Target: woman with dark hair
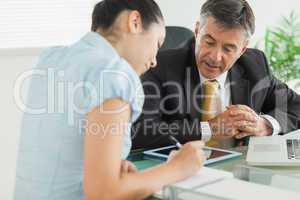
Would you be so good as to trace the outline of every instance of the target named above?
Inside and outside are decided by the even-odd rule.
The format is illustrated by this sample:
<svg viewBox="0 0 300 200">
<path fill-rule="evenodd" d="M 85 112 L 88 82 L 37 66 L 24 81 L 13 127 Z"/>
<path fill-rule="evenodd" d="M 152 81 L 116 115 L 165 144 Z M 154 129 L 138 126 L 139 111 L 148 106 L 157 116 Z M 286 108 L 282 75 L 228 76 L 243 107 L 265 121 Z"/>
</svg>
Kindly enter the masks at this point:
<svg viewBox="0 0 300 200">
<path fill-rule="evenodd" d="M 177 152 L 170 161 L 154 168 L 139 172 L 135 168 L 133 164 L 125 160 L 129 153 L 131 145 L 130 134 L 131 125 L 137 118 L 141 112 L 144 99 L 142 87 L 138 76 L 156 65 L 156 55 L 159 48 L 164 42 L 165 32 L 163 17 L 159 8 L 153 0 L 104 0 L 96 5 L 93 14 L 92 32 L 88 33 L 79 41 L 67 47 L 57 47 L 46 50 L 40 57 L 36 68 L 39 72 L 39 76 L 31 80 L 27 103 L 31 109 L 24 114 L 17 166 L 17 173 L 15 193 L 15 200 L 65 200 L 142 199 L 161 189 L 165 185 L 176 182 L 196 173 L 203 164 L 204 156 L 201 148 L 203 144 L 200 140 L 186 144 Z M 29 112 L 36 108 L 47 107 L 46 112 Z M 48 85 L 53 82 L 54 86 Z"/>
</svg>

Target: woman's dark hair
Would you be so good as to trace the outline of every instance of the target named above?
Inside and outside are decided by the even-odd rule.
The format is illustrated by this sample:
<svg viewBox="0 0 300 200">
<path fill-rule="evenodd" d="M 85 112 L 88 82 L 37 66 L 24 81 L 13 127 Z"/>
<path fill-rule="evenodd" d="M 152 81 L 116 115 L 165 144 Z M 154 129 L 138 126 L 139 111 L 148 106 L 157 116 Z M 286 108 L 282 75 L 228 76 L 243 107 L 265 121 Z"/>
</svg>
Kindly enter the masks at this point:
<svg viewBox="0 0 300 200">
<path fill-rule="evenodd" d="M 209 17 L 207 16 L 212 16 L 215 20 L 226 28 L 234 28 L 243 27 L 246 32 L 248 36 L 250 36 L 254 33 L 255 29 L 255 18 L 252 10 L 246 0 L 207 0 L 203 5 L 201 9 L 201 17 L 204 18 Z"/>
<path fill-rule="evenodd" d="M 163 16 L 161 11 L 159 7 L 154 0 L 103 0 L 95 5 L 94 10 L 92 16 L 92 26 L 90 30 L 95 31 L 99 28 L 106 30 L 110 28 L 114 23 L 117 18 L 121 12 L 127 10 L 132 11 L 136 10 L 140 13 L 143 26 L 144 29 L 146 29 L 153 23 L 159 23 L 160 20 L 163 20 Z"/>
</svg>

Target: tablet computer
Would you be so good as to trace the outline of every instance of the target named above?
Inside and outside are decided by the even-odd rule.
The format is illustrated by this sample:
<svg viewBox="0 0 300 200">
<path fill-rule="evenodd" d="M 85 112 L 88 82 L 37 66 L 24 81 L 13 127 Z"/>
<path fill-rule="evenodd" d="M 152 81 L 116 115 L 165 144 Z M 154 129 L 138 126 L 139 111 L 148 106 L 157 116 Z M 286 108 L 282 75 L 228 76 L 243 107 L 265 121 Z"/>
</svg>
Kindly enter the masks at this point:
<svg viewBox="0 0 300 200">
<path fill-rule="evenodd" d="M 217 148 L 209 147 L 204 147 L 203 149 L 205 154 L 206 154 L 207 159 L 204 164 L 205 165 L 206 165 L 210 164 L 229 159 L 241 156 L 243 154 L 238 152 L 227 150 Z M 168 146 L 160 148 L 149 150 L 143 152 L 146 157 L 154 159 L 167 160 L 169 155 L 171 151 L 175 150 L 179 150 L 178 149 L 175 145 L 170 145 L 172 146 Z"/>
</svg>

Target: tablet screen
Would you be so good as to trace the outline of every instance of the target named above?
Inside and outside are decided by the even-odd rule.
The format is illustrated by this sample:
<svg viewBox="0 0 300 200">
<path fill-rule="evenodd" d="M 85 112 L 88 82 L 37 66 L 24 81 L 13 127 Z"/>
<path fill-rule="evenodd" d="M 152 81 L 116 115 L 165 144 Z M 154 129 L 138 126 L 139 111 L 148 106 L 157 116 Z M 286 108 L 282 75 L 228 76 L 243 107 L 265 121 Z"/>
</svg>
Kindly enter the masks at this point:
<svg viewBox="0 0 300 200">
<path fill-rule="evenodd" d="M 207 157 L 207 159 L 211 159 L 216 158 L 227 155 L 231 154 L 232 153 L 228 152 L 216 150 L 209 149 L 203 148 L 204 151 Z M 177 147 L 173 147 L 171 148 L 159 150 L 156 151 L 156 153 L 166 155 L 168 156 L 169 155 L 171 151 L 175 150 L 179 150 L 178 149 Z"/>
</svg>

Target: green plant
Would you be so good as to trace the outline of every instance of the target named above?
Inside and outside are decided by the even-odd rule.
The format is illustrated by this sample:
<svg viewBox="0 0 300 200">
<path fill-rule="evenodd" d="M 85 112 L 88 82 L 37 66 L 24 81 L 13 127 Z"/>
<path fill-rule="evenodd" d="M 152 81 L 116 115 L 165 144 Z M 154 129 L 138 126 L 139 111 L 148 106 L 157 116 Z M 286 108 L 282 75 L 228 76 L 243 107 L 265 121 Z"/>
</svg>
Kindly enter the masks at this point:
<svg viewBox="0 0 300 200">
<path fill-rule="evenodd" d="M 271 67 L 275 76 L 282 80 L 286 82 L 293 79 L 300 78 L 300 28 L 299 15 L 298 17 L 294 11 L 289 14 L 289 17 L 282 17 L 282 21 L 279 27 L 272 28 L 268 28 L 265 34 L 264 41 L 264 52 L 265 52 Z"/>
</svg>

